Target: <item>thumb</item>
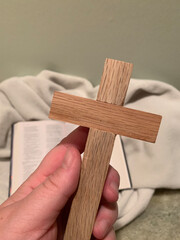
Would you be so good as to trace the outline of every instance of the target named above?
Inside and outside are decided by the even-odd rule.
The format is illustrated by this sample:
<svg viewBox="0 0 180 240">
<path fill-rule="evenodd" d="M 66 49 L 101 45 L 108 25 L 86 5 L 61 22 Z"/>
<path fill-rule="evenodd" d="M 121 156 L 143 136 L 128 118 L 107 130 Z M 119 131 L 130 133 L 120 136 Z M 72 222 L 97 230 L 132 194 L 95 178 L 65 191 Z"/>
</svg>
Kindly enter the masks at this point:
<svg viewBox="0 0 180 240">
<path fill-rule="evenodd" d="M 22 212 L 23 218 L 35 225 L 36 229 L 38 224 L 41 226 L 47 227 L 51 225 L 55 221 L 59 214 L 62 208 L 64 207 L 68 200 L 75 191 L 77 187 L 79 178 L 80 170 L 81 159 L 79 151 L 75 147 L 71 146 L 65 146 L 67 149 L 62 162 L 59 168 L 53 173 L 46 178 L 46 180 L 33 190 L 29 195 L 19 202 L 21 205 L 20 211 Z M 33 227 L 31 225 L 31 230 Z"/>
</svg>

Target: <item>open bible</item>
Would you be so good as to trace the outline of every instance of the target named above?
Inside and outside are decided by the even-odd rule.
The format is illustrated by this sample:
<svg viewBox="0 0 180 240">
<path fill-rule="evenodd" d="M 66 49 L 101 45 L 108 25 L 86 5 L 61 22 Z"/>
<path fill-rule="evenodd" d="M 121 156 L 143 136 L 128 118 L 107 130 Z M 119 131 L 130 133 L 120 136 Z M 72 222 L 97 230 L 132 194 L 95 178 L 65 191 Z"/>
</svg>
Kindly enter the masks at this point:
<svg viewBox="0 0 180 240">
<path fill-rule="evenodd" d="M 10 180 L 9 195 L 12 195 L 17 189 L 30 175 L 38 166 L 46 154 L 55 146 L 65 137 L 78 126 L 76 125 L 64 122 L 49 120 L 42 120 L 40 121 L 35 121 L 19 122 L 13 125 L 12 130 L 11 164 L 10 175 Z M 124 189 L 131 188 L 131 183 L 124 153 L 122 143 L 119 136 L 116 136 L 116 138 L 111 158 L 110 164 L 119 172 L 120 176 L 120 189 Z"/>
</svg>

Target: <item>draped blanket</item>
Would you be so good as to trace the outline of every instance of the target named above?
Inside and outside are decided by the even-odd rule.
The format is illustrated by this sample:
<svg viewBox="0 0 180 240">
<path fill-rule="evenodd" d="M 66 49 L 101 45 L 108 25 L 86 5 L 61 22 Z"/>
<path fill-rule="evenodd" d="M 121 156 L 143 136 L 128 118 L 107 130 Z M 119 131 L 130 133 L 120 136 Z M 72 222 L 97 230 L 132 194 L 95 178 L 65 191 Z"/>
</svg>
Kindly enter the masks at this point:
<svg viewBox="0 0 180 240">
<path fill-rule="evenodd" d="M 141 213 L 142 213 L 147 206 L 156 188 L 167 188 L 176 189 L 180 188 L 180 92 L 172 86 L 161 82 L 150 80 L 143 80 L 131 79 L 125 102 L 125 106 L 162 115 L 162 121 L 156 143 L 154 144 L 132 139 L 126 137 L 122 137 L 123 144 L 133 188 L 128 190 L 122 190 L 119 194 L 118 207 L 119 211 L 118 218 L 115 224 L 115 229 L 119 229 L 131 221 Z M 98 86 L 94 88 L 88 80 L 45 70 L 36 76 L 14 77 L 4 81 L 0 85 L 0 179 L 0 201 L 2 202 L 6 196 L 9 170 L 7 166 L 9 162 L 10 152 L 11 130 L 12 124 L 20 121 L 39 120 L 48 119 L 48 115 L 53 94 L 54 91 L 60 91 L 73 94 L 78 96 L 95 99 L 98 90 Z"/>
</svg>

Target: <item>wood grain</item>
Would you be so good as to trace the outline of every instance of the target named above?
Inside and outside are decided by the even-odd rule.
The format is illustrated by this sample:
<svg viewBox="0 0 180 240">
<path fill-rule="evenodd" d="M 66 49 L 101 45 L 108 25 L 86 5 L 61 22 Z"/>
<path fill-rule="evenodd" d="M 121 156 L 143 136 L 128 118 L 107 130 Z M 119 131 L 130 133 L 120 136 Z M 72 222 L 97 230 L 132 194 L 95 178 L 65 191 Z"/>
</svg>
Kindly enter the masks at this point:
<svg viewBox="0 0 180 240">
<path fill-rule="evenodd" d="M 64 121 L 87 127 L 93 128 L 133 138 L 139 139 L 150 142 L 155 142 L 160 124 L 161 120 L 161 116 L 145 112 L 127 108 L 120 106 L 84 98 L 71 95 L 59 92 L 55 92 L 52 103 L 49 117 L 53 119 Z M 119 103 L 125 101 L 122 98 Z M 116 97 L 113 101 L 117 101 Z"/>
<path fill-rule="evenodd" d="M 98 99 L 96 100 L 123 106 L 125 98 L 129 83 L 133 67 L 133 64 L 125 62 L 107 58 L 104 65 L 104 69 L 101 80 L 97 97 L 97 98 Z"/>
<path fill-rule="evenodd" d="M 109 133 L 94 129 L 90 129 L 87 141 L 83 158 L 83 163 L 81 169 L 80 181 L 77 192 L 73 201 L 64 238 L 66 240 L 74 239 L 83 240 L 90 240 L 94 223 L 102 193 L 104 184 L 109 166 L 109 162 L 111 155 L 115 138 L 115 134 Z"/>
<path fill-rule="evenodd" d="M 93 227 L 100 201 L 104 184 L 106 177 L 111 155 L 114 143 L 115 134 L 101 131 L 97 129 L 90 129 L 85 149 L 81 171 L 79 186 L 75 197 L 73 200 L 67 224 L 65 233 L 64 240 L 69 240 L 73 239 L 78 240 L 90 240 Z M 130 76 L 126 71 L 116 71 L 116 68 L 121 69 L 122 63 L 126 70 L 126 64 L 119 61 L 110 60 L 106 60 L 103 75 L 101 81 L 100 90 L 100 94 L 98 94 L 98 101 L 103 101 L 111 103 L 115 103 L 121 105 L 123 104 Z M 106 92 L 111 84 L 112 83 L 116 89 L 118 84 L 121 83 L 121 88 L 117 92 L 117 96 L 121 96 L 121 100 L 119 101 L 114 96 L 114 92 L 109 91 L 108 96 L 107 96 Z M 110 63 L 112 66 L 115 61 L 116 66 L 112 72 L 110 66 L 109 68 Z M 107 78 L 110 74 L 112 76 Z M 127 64 L 127 68 L 130 66 Z M 120 91 L 122 87 L 123 91 Z M 101 85 L 103 86 L 101 90 Z M 104 121 L 104 118 L 101 120 Z"/>
</svg>

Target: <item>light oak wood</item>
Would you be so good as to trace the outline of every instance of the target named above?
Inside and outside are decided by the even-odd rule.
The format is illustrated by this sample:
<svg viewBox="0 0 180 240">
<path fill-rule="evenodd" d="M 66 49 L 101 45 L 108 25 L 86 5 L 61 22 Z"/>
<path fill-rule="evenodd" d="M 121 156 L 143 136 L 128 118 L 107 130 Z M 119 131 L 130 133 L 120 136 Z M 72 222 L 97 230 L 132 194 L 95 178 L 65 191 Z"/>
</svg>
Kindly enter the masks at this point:
<svg viewBox="0 0 180 240">
<path fill-rule="evenodd" d="M 71 122 L 79 125 L 86 126 L 91 128 L 89 132 L 85 149 L 78 188 L 72 203 L 65 233 L 64 240 L 90 240 L 95 219 L 101 198 L 104 184 L 107 174 L 110 159 L 113 147 L 115 137 L 115 133 L 149 141 L 154 141 L 158 131 L 161 117 L 156 115 L 121 107 L 124 102 L 131 74 L 132 70 L 132 64 L 110 59 L 106 59 L 104 69 L 98 94 L 96 101 L 85 99 L 56 92 L 53 99 L 50 114 L 50 118 Z"/>
<path fill-rule="evenodd" d="M 89 132 L 82 163 L 80 179 L 78 189 L 72 204 L 69 216 L 65 234 L 64 240 L 74 239 L 83 240 L 90 240 L 94 223 L 102 193 L 104 184 L 109 166 L 109 162 L 111 155 L 115 138 L 115 134 L 109 133 L 94 129 L 90 129 Z"/>
<path fill-rule="evenodd" d="M 114 104 L 122 106 L 124 103 L 125 98 L 129 83 L 133 67 L 133 64 L 107 58 L 104 65 L 104 69 L 101 80 L 97 97 L 97 100 L 100 101 Z"/>
<path fill-rule="evenodd" d="M 52 103 L 49 118 L 55 119 L 76 124 L 90 128 L 93 128 L 125 136 L 142 140 L 150 142 L 155 142 L 161 119 L 161 116 L 145 112 L 127 108 L 120 106 L 84 98 L 71 95 L 59 92 L 55 92 Z M 117 97 L 113 100 L 117 102 Z M 123 98 L 120 102 L 124 102 Z"/>
<path fill-rule="evenodd" d="M 114 143 L 115 134 L 101 131 L 97 129 L 90 129 L 85 149 L 81 171 L 79 186 L 75 197 L 73 201 L 69 216 L 65 234 L 64 240 L 76 239 L 81 240 L 90 240 L 96 215 L 99 205 L 106 176 Z M 114 97 L 113 86 L 111 91 L 106 95 L 106 90 L 111 88 L 111 82 L 116 89 L 118 85 L 121 81 L 121 87 L 126 90 L 122 92 L 121 96 L 121 100 L 119 101 L 119 105 L 123 104 L 130 76 L 130 74 L 128 79 L 123 75 L 123 71 L 116 71 L 117 67 L 119 69 L 129 67 L 129 64 L 127 64 L 113 60 L 106 60 L 104 67 L 104 71 L 102 76 L 99 93 L 97 99 L 100 101 L 104 101 L 117 104 L 118 101 Z M 97 111 L 93 118 L 95 118 L 100 114 Z M 116 66 L 112 72 L 111 66 L 115 64 Z M 95 108 L 91 106 L 86 112 Z M 104 118 L 102 118 L 100 122 L 104 122 Z M 79 113 L 80 108 L 76 109 Z M 112 77 L 114 71 L 115 77 Z"/>
</svg>

